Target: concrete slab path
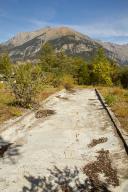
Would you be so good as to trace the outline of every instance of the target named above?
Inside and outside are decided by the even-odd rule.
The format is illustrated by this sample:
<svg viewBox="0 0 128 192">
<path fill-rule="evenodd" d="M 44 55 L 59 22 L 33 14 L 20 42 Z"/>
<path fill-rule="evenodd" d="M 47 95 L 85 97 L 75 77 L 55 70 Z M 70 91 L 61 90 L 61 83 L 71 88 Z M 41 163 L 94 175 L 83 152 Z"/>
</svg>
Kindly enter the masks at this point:
<svg viewBox="0 0 128 192">
<path fill-rule="evenodd" d="M 4 140 L 12 143 L 18 148 L 11 152 L 17 152 L 17 155 L 9 155 L 12 153 L 6 152 L 4 158 L 0 158 L 0 192 L 18 192 L 22 191 L 23 186 L 30 186 L 24 176 L 26 175 L 41 176 L 45 176 L 49 174 L 48 168 L 51 168 L 55 165 L 61 169 L 67 166 L 71 168 L 77 166 L 80 170 L 88 163 L 96 160 L 97 152 L 102 149 L 109 150 L 112 163 L 112 166 L 117 169 L 118 177 L 121 185 L 115 188 L 111 186 L 112 191 L 116 191 L 125 192 L 128 187 L 127 178 L 128 180 L 128 159 L 124 147 L 113 126 L 106 112 L 102 106 L 96 95 L 95 90 L 91 89 L 85 89 L 81 90 L 77 90 L 73 93 L 70 93 L 63 90 L 51 96 L 42 104 L 44 108 L 55 110 L 55 114 L 45 118 L 41 118 L 37 119 L 35 116 L 35 112 L 31 112 L 17 119 L 9 121 L 2 126 L 3 131 L 0 136 Z M 102 137 L 107 138 L 107 141 L 90 148 L 88 145 L 94 139 L 98 139 Z"/>
</svg>

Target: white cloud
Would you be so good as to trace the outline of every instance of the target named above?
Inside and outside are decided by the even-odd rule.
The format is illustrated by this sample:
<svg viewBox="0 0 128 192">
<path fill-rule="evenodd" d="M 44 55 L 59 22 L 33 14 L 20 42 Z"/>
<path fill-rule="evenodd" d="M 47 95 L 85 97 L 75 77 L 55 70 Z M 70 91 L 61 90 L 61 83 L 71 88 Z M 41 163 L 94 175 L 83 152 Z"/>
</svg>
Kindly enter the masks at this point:
<svg viewBox="0 0 128 192">
<path fill-rule="evenodd" d="M 122 19 L 115 21 L 105 22 L 101 22 L 86 24 L 78 25 L 80 24 L 73 25 L 68 24 L 56 23 L 46 22 L 41 20 L 35 19 L 29 19 L 28 21 L 36 27 L 40 27 L 39 28 L 47 26 L 66 26 L 74 29 L 89 36 L 94 37 L 99 37 L 116 36 L 114 37 L 123 36 L 128 36 L 128 18 L 122 18 Z"/>
<path fill-rule="evenodd" d="M 109 36 L 128 36 L 128 27 L 127 23 L 128 23 L 127 19 L 125 20 L 116 21 L 115 23 L 96 23 L 84 25 L 71 25 L 69 26 L 85 34 L 92 36 L 106 37 Z"/>
<path fill-rule="evenodd" d="M 99 22 L 83 24 L 68 24 L 58 23 L 54 23 L 47 21 L 47 19 L 44 21 L 43 19 L 31 18 L 21 18 L 28 22 L 29 26 L 28 24 L 29 28 L 31 25 L 31 29 L 35 30 L 39 28 L 42 28 L 48 26 L 54 27 L 65 26 L 72 28 L 77 31 L 78 31 L 95 39 L 99 39 L 105 41 L 110 41 L 118 43 L 128 43 L 128 24 L 127 26 L 128 21 L 128 17 L 126 16 L 127 17 L 123 17 L 115 21 L 116 20 L 112 20 L 109 22 L 107 21 L 103 22 Z M 54 10 L 53 13 L 52 12 L 51 17 L 54 17 Z M 2 10 L 0 8 L 0 15 L 2 14 Z M 50 18 L 50 14 L 48 17 L 48 14 L 46 18 Z"/>
</svg>

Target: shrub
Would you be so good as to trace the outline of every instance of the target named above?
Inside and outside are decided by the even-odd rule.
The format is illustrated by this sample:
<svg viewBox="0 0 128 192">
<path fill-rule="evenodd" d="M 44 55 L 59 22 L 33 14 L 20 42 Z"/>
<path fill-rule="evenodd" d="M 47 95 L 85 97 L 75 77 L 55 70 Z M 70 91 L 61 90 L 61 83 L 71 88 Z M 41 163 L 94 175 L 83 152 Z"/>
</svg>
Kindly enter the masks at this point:
<svg viewBox="0 0 128 192">
<path fill-rule="evenodd" d="M 54 88 L 56 88 L 60 86 L 61 84 L 61 78 L 60 77 L 56 77 L 52 80 L 52 84 Z"/>
<path fill-rule="evenodd" d="M 123 67 L 125 68 L 122 68 L 120 76 L 122 86 L 125 88 L 128 88 L 128 67 Z"/>
<path fill-rule="evenodd" d="M 24 107 L 29 107 L 31 103 L 32 103 L 35 96 L 38 90 L 38 86 L 41 80 L 41 70 L 39 66 L 37 65 L 33 66 L 32 64 L 24 64 L 19 66 L 14 69 L 14 75 L 13 79 L 10 80 L 10 84 L 11 86 L 16 99 L 17 103 L 23 106 Z"/>
<path fill-rule="evenodd" d="M 0 57 L 0 70 L 1 80 L 9 80 L 7 79 L 11 76 L 12 72 L 12 66 L 9 56 L 6 54 L 2 54 Z"/>
<path fill-rule="evenodd" d="M 4 83 L 0 82 L 0 89 L 3 89 L 5 87 Z"/>
<path fill-rule="evenodd" d="M 68 75 L 64 75 L 62 79 L 62 83 L 65 89 L 69 91 L 71 91 L 73 89 L 74 85 L 74 81 L 72 77 L 73 76 Z"/>
</svg>

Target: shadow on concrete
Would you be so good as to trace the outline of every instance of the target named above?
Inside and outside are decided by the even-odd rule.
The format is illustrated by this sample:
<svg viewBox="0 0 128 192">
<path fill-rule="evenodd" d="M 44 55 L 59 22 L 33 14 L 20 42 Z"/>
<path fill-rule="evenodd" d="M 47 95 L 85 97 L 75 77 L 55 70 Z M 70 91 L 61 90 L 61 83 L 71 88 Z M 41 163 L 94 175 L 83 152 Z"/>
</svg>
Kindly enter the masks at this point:
<svg viewBox="0 0 128 192">
<path fill-rule="evenodd" d="M 56 167 L 55 166 L 53 170 L 50 170 L 49 168 L 50 175 L 49 173 L 48 177 L 43 177 L 25 176 L 25 178 L 29 183 L 30 187 L 25 186 L 22 188 L 22 192 L 111 192 L 107 189 L 107 185 L 106 184 L 101 182 L 99 186 L 95 186 L 92 180 L 88 178 L 82 173 L 82 176 L 81 173 L 76 166 L 73 170 L 72 170 L 67 167 L 66 167 L 62 170 Z"/>
<path fill-rule="evenodd" d="M 20 155 L 19 151 L 19 147 L 21 147 L 21 145 L 16 145 L 12 143 L 9 143 L 11 142 L 4 140 L 0 135 L 0 159 L 3 159 L 8 158 L 11 162 L 12 163 L 16 163 L 15 160 L 15 156 L 19 156 Z"/>
</svg>

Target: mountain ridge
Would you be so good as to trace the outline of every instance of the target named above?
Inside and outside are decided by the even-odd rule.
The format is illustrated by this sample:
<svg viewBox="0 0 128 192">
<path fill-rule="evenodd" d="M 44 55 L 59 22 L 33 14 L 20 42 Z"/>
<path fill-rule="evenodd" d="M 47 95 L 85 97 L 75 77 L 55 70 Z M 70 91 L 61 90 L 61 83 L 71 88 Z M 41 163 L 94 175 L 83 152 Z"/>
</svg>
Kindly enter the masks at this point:
<svg viewBox="0 0 128 192">
<path fill-rule="evenodd" d="M 64 26 L 60 27 L 55 27 L 57 28 L 48 27 L 42 28 L 34 31 L 28 32 L 19 32 L 14 36 L 10 39 L 4 43 L 2 44 L 7 45 L 12 44 L 13 46 L 17 46 L 21 45 L 26 42 L 32 39 L 45 33 L 49 35 L 55 36 L 55 32 L 57 34 L 58 32 L 58 35 L 62 34 L 63 36 L 69 34 L 73 33 L 76 34 L 80 33 L 78 34 L 80 35 L 81 34 L 81 36 L 85 37 L 89 39 L 91 39 L 88 36 L 76 31 L 70 28 L 66 27 L 62 27 Z M 22 43 L 21 41 L 22 39 Z"/>
<path fill-rule="evenodd" d="M 3 46 L 7 48 L 9 53 L 9 54 L 14 61 L 30 60 L 35 59 L 42 45 L 46 43 L 46 42 L 50 42 L 52 44 L 56 51 L 64 50 L 67 54 L 72 55 L 77 55 L 89 59 L 94 55 L 99 47 L 102 47 L 105 51 L 106 55 L 111 59 L 113 59 L 119 63 L 122 64 L 128 64 L 128 44 L 122 45 L 120 45 L 108 42 L 97 41 L 93 39 L 88 36 L 74 30 L 70 28 L 61 26 L 62 27 L 48 27 L 39 29 L 35 31 L 29 32 L 21 32 L 4 43 L 1 44 L 1 47 Z M 0 48 L 0 53 L 2 49 L 2 48 Z"/>
</svg>

